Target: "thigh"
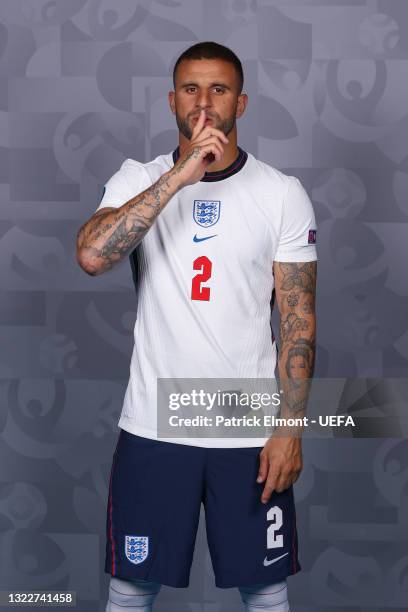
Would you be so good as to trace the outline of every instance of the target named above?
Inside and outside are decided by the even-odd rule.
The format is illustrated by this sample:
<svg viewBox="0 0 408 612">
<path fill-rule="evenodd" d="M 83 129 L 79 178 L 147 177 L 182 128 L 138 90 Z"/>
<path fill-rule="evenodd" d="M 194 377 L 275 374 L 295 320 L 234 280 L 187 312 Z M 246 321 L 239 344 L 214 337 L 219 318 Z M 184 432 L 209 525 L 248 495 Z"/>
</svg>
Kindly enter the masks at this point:
<svg viewBox="0 0 408 612">
<path fill-rule="evenodd" d="M 261 502 L 261 495 L 264 485 L 256 482 L 259 465 L 259 454 L 262 448 L 229 448 L 227 449 L 211 449 L 208 455 L 207 464 L 204 502 L 206 515 L 207 537 L 217 586 L 223 588 L 236 587 L 258 583 L 271 583 L 280 581 L 301 569 L 298 559 L 298 549 L 293 485 L 281 493 L 273 492 L 267 505 Z"/>
<path fill-rule="evenodd" d="M 177 587 L 187 586 L 198 524 L 203 486 L 204 456 L 199 448 L 180 444 L 163 442 L 137 436 L 121 429 L 112 464 L 107 509 L 105 571 L 113 576 L 125 579 L 139 578 Z"/>
</svg>

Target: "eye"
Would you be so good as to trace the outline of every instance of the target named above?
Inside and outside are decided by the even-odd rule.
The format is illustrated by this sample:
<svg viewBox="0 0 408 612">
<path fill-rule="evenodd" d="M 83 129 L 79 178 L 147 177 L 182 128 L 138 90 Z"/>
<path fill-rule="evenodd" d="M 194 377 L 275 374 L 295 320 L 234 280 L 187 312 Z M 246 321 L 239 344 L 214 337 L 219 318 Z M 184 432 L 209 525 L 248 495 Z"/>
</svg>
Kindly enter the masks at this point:
<svg viewBox="0 0 408 612">
<path fill-rule="evenodd" d="M 223 93 L 224 90 L 222 89 L 224 88 L 218 87 L 213 88 L 215 89 L 217 93 Z"/>
<path fill-rule="evenodd" d="M 192 87 L 189 87 L 185 90 L 188 92 L 192 92 L 190 91 L 195 90 L 195 87 L 191 86 Z"/>
</svg>

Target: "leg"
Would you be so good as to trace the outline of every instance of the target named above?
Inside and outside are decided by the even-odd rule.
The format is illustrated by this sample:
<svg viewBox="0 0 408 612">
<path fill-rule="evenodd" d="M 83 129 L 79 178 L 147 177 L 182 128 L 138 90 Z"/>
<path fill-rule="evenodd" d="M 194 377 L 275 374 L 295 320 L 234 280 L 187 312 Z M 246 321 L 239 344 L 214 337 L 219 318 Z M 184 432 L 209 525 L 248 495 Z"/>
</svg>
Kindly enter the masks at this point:
<svg viewBox="0 0 408 612">
<path fill-rule="evenodd" d="M 188 586 L 189 575 L 200 511 L 204 463 L 204 449 L 175 443 L 169 443 L 138 437 L 122 429 L 112 465 L 107 510 L 105 572 L 116 578 L 127 581 L 138 579 L 180 588 Z"/>
<path fill-rule="evenodd" d="M 161 587 L 158 583 L 135 579 L 131 581 L 111 577 L 109 588 L 109 597 L 105 612 L 123 612 L 124 606 L 128 612 L 152 612 L 152 605 Z"/>
<path fill-rule="evenodd" d="M 287 590 L 286 579 L 280 582 L 272 584 L 258 584 L 246 587 L 239 587 L 239 591 L 244 605 L 244 612 L 290 612 L 287 596 Z"/>
<path fill-rule="evenodd" d="M 297 534 L 293 490 L 292 486 L 280 493 L 273 492 L 268 504 L 262 504 L 261 497 L 263 485 L 256 483 L 260 449 L 256 447 L 246 448 L 207 448 L 208 454 L 204 505 L 206 514 L 207 537 L 217 586 L 221 588 L 239 587 L 249 585 L 271 585 L 281 582 L 301 569 L 297 554 Z"/>
</svg>

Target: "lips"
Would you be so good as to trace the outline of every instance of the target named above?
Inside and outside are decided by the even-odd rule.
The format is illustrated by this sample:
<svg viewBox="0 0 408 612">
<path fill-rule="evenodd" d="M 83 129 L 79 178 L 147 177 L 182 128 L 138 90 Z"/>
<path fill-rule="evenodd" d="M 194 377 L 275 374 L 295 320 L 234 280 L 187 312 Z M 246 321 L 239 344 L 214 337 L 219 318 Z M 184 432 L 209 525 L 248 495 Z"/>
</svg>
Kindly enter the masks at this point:
<svg viewBox="0 0 408 612">
<path fill-rule="evenodd" d="M 210 123 L 212 120 L 212 118 L 210 117 L 206 117 L 205 122 L 205 124 Z M 197 123 L 199 118 L 200 117 L 193 117 L 193 120 L 192 118 L 193 123 Z"/>
</svg>

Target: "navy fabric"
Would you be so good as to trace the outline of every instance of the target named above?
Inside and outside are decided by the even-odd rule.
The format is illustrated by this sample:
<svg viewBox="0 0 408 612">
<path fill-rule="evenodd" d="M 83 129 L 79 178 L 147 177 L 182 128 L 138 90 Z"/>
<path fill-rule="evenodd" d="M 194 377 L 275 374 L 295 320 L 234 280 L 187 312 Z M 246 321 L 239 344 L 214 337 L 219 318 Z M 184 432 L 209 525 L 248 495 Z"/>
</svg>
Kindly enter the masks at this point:
<svg viewBox="0 0 408 612">
<path fill-rule="evenodd" d="M 256 483 L 261 448 L 207 448 L 153 440 L 121 430 L 112 463 L 107 507 L 105 572 L 128 581 L 134 578 L 152 581 L 174 587 L 188 587 L 201 504 L 204 505 L 208 543 L 217 586 L 221 588 L 239 587 L 250 584 L 278 582 L 301 570 L 298 554 L 295 507 L 292 486 L 280 493 L 274 492 L 266 505 L 260 501 L 263 485 Z M 278 516 L 282 516 L 282 526 L 277 528 Z M 133 548 L 129 548 L 129 541 L 137 544 Z"/>
</svg>

